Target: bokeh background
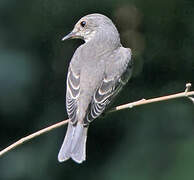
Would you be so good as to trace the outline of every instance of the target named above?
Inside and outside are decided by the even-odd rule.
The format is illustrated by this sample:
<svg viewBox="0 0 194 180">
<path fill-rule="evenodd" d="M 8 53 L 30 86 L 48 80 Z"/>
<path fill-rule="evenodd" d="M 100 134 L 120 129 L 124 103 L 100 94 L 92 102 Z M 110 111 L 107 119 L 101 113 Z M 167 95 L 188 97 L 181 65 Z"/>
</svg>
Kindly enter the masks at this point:
<svg viewBox="0 0 194 180">
<path fill-rule="evenodd" d="M 160 96 L 183 91 L 187 82 L 194 83 L 194 0 L 186 0 L 89 0 L 35 0 L 31 1 L 21 0 L 0 0 L 0 148 L 2 149 L 20 138 L 47 126 L 58 122 L 67 117 L 64 100 L 66 75 L 69 62 L 76 48 L 83 42 L 79 40 L 61 42 L 61 38 L 70 31 L 78 19 L 87 14 L 96 12 L 104 14 L 111 18 L 116 25 L 121 35 L 122 45 L 132 48 L 135 65 L 133 77 L 119 96 L 114 105 L 122 104 L 140 99 Z M 45 179 L 49 180 L 58 179 L 129 180 L 194 180 L 194 105 L 187 99 L 184 98 L 158 103 L 143 106 L 110 114 L 103 118 L 95 121 L 90 126 L 87 144 L 87 161 L 79 165 L 70 160 L 64 163 L 59 163 L 56 158 L 65 134 L 66 127 L 59 128 L 37 138 L 19 147 L 0 158 L 0 180 L 7 180 L 38 180 Z"/>
</svg>

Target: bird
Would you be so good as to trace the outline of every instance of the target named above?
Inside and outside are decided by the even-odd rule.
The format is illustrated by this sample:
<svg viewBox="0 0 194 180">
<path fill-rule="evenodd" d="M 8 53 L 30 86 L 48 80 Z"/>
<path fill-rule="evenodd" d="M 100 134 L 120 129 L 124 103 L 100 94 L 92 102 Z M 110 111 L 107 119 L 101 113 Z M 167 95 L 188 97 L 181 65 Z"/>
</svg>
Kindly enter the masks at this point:
<svg viewBox="0 0 194 180">
<path fill-rule="evenodd" d="M 78 47 L 73 55 L 68 68 L 66 84 L 66 108 L 69 119 L 66 135 L 58 155 L 58 161 L 63 162 L 71 158 L 73 160 L 78 163 L 81 163 L 86 160 L 86 144 L 88 128 L 90 123 L 101 115 L 107 108 L 121 89 L 125 85 L 132 75 L 133 66 L 132 53 L 130 48 L 124 48 L 120 41 L 120 36 L 116 27 L 109 17 L 101 14 L 93 13 L 82 17 L 75 25 L 72 31 L 62 39 L 63 41 L 69 39 L 81 39 L 85 42 Z"/>
</svg>

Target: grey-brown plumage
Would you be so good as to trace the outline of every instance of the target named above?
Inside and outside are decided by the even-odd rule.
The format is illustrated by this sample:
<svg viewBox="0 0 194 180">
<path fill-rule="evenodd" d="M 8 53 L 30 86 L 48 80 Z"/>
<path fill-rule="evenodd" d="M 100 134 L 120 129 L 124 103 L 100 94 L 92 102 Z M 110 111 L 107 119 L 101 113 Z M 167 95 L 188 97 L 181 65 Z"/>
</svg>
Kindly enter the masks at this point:
<svg viewBox="0 0 194 180">
<path fill-rule="evenodd" d="M 63 38 L 63 40 L 71 38 L 79 38 L 85 40 L 84 44 L 77 48 L 71 60 L 69 67 L 67 78 L 66 105 L 67 112 L 70 120 L 65 138 L 58 156 L 58 160 L 61 162 L 71 158 L 78 163 L 83 162 L 86 158 L 86 144 L 87 132 L 90 122 L 100 116 L 107 106 L 127 82 L 131 76 L 132 70 L 131 49 L 122 47 L 117 29 L 109 18 L 100 14 L 90 14 L 80 19 L 75 26 L 72 32 Z"/>
</svg>

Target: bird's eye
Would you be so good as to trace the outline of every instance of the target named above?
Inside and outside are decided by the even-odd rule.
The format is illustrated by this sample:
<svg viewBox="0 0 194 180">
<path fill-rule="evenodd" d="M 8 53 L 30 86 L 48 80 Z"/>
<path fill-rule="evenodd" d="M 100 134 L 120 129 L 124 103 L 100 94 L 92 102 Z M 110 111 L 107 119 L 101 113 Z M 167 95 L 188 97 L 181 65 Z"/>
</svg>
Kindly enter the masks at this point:
<svg viewBox="0 0 194 180">
<path fill-rule="evenodd" d="M 86 25 L 86 21 L 83 21 L 79 24 L 83 27 Z"/>
</svg>

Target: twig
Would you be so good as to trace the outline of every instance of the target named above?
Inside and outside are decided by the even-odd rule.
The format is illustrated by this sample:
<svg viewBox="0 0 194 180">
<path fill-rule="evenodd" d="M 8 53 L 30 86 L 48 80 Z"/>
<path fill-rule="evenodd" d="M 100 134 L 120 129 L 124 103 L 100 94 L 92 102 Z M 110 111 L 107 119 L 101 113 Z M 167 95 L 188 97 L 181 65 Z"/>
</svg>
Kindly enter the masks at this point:
<svg viewBox="0 0 194 180">
<path fill-rule="evenodd" d="M 114 112 L 120 110 L 128 108 L 132 108 L 133 107 L 142 105 L 147 104 L 153 103 L 156 102 L 164 101 L 177 98 L 186 97 L 190 99 L 194 104 L 194 98 L 188 96 L 192 96 L 194 95 L 194 91 L 190 91 L 189 93 L 189 91 L 191 87 L 191 83 L 187 83 L 186 86 L 186 88 L 184 92 L 179 93 L 165 96 L 149 99 L 144 99 L 130 103 L 123 105 L 118 106 L 110 110 L 110 112 Z"/>
<path fill-rule="evenodd" d="M 189 99 L 194 103 L 194 98 L 191 97 L 189 97 L 194 95 L 194 91 L 189 91 L 191 87 L 191 83 L 188 83 L 187 82 L 185 91 L 180 93 L 165 96 L 149 99 L 144 99 L 130 103 L 123 105 L 118 106 L 114 108 L 107 112 L 109 113 L 125 109 L 146 104 L 148 104 L 156 102 L 164 101 L 177 98 L 185 97 Z M 62 126 L 68 123 L 69 120 L 67 119 L 43 129 L 38 131 L 23 138 L 22 138 L 9 146 L 1 151 L 0 152 L 0 156 L 1 156 L 6 153 L 12 150 L 18 146 L 40 135 L 48 132 L 52 130 Z"/>
<path fill-rule="evenodd" d="M 48 132 L 52 130 L 62 126 L 68 123 L 68 119 L 66 120 L 65 120 L 50 126 L 40 130 L 34 133 L 22 138 L 9 146 L 1 151 L 0 152 L 0 156 L 1 156 L 11 150 L 24 143 L 25 142 L 26 142 L 40 135 Z"/>
</svg>

